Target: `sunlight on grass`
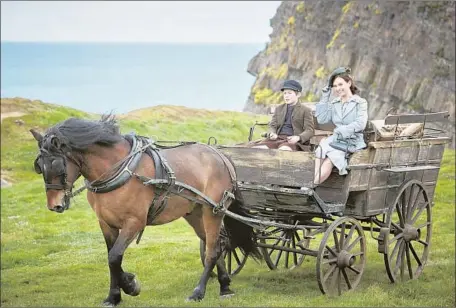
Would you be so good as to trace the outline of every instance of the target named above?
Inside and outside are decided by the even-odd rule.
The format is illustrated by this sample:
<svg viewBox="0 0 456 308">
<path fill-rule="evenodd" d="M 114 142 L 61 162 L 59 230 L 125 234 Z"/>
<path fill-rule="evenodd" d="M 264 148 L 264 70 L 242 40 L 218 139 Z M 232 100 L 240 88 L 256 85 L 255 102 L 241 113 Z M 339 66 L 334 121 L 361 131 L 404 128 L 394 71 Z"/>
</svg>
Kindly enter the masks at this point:
<svg viewBox="0 0 456 308">
<path fill-rule="evenodd" d="M 391 284 L 387 276 L 382 254 L 377 253 L 377 242 L 367 233 L 367 262 L 363 277 L 357 289 L 337 297 L 328 297 L 321 294 L 317 283 L 315 258 L 306 257 L 302 266 L 290 271 L 281 269 L 270 271 L 265 264 L 249 259 L 245 267 L 232 281 L 232 288 L 237 292 L 233 298 L 219 299 L 219 286 L 216 278 L 209 281 L 205 299 L 200 303 L 188 303 L 183 300 L 191 294 L 202 272 L 198 240 L 191 227 L 182 219 L 165 225 L 146 228 L 139 246 L 133 242 L 125 253 L 123 265 L 125 269 L 136 274 L 142 285 L 142 293 L 136 297 L 123 296 L 121 307 L 169 306 L 184 307 L 358 307 L 391 306 L 413 307 L 434 306 L 454 306 L 455 240 L 455 150 L 446 150 L 444 156 L 435 195 L 435 204 L 433 208 L 433 235 L 428 263 L 419 279 L 402 283 Z M 106 247 L 95 216 L 83 193 L 75 198 L 70 209 L 61 215 L 46 210 L 43 180 L 33 172 L 33 161 L 37 153 L 36 143 L 28 131 L 31 126 L 42 130 L 70 116 L 88 117 L 98 119 L 98 116 L 38 102 L 21 101 L 5 103 L 2 99 L 2 106 L 12 111 L 22 111 L 29 114 L 23 118 L 26 125 L 18 127 L 11 118 L 2 122 L 2 170 L 7 170 L 14 180 L 14 186 L 1 190 L 1 305 L 6 307 L 29 306 L 73 306 L 98 307 L 108 292 L 109 282 Z M 211 136 L 215 136 L 221 145 L 246 141 L 249 127 L 256 121 L 265 122 L 269 117 L 232 112 L 217 112 L 170 106 L 158 106 L 118 117 L 123 133 L 133 131 L 162 140 L 183 140 L 205 142 Z M 310 245 L 319 245 L 317 240 Z"/>
</svg>

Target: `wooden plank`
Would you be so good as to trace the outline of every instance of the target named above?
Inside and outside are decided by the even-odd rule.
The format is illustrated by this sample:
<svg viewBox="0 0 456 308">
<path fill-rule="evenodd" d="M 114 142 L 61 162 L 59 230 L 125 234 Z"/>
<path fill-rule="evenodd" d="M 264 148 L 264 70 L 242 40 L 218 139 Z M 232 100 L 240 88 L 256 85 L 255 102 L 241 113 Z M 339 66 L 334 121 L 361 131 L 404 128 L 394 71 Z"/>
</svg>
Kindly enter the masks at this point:
<svg viewBox="0 0 456 308">
<path fill-rule="evenodd" d="M 246 189 L 240 189 L 245 204 L 245 208 L 252 212 L 256 212 L 261 216 L 277 216 L 273 213 L 281 212 L 281 216 L 287 212 L 294 212 L 288 214 L 294 214 L 321 213 L 320 209 L 311 198 L 309 195 L 293 195 L 267 191 L 258 191 Z"/>
<path fill-rule="evenodd" d="M 374 152 L 375 150 L 367 148 L 356 152 L 351 155 L 349 159 L 348 165 L 351 166 L 362 164 L 366 164 L 370 162 L 371 160 L 371 156 Z"/>
<path fill-rule="evenodd" d="M 436 170 L 431 170 L 424 172 L 422 179 L 422 182 L 437 182 L 438 178 L 439 170 L 440 172 L 439 168 L 434 169 Z"/>
<path fill-rule="evenodd" d="M 368 200 L 367 199 L 367 192 L 363 191 L 361 192 L 350 192 L 347 200 L 346 207 L 344 213 L 346 215 L 354 215 L 365 216 L 365 209 L 367 205 Z"/>
<path fill-rule="evenodd" d="M 260 149 L 240 147 L 220 147 L 219 150 L 226 155 L 231 158 L 236 168 L 237 177 L 237 181 L 247 182 L 261 184 L 272 184 L 293 187 L 312 187 L 314 174 L 314 153 L 298 151 L 298 152 L 283 151 L 270 149 Z"/>
<path fill-rule="evenodd" d="M 384 171 L 398 173 L 406 172 L 415 171 L 432 170 L 441 168 L 439 166 L 427 165 L 423 165 L 421 166 L 400 166 L 388 168 L 385 168 Z"/>
<path fill-rule="evenodd" d="M 296 196 L 298 198 L 303 196 L 301 195 L 312 195 L 313 193 L 313 189 L 304 187 L 298 189 L 294 188 L 287 188 L 281 187 L 274 185 L 267 185 L 249 184 L 241 182 L 238 182 L 238 187 L 242 190 L 246 190 L 262 192 L 267 193 L 278 193 L 280 194 Z"/>
<path fill-rule="evenodd" d="M 419 154 L 419 147 L 417 146 L 411 146 L 409 147 L 396 147 L 391 149 L 391 165 L 407 165 L 410 163 L 416 162 L 417 159 Z"/>
<path fill-rule="evenodd" d="M 452 139 L 448 137 L 437 137 L 435 138 L 410 139 L 405 140 L 387 141 L 379 141 L 369 142 L 368 146 L 375 149 L 384 148 L 400 147 L 419 146 L 424 146 L 438 144 L 445 144 L 447 143 Z"/>
<path fill-rule="evenodd" d="M 441 144 L 437 144 L 435 145 L 431 145 L 430 150 L 429 156 L 426 158 L 429 160 L 436 160 L 441 161 L 445 149 L 445 145 Z"/>
<path fill-rule="evenodd" d="M 345 176 L 339 175 L 337 170 L 336 172 L 332 172 L 328 179 L 319 185 L 314 189 L 320 198 L 326 203 L 340 203 L 345 204 L 348 196 L 348 183 L 349 185 L 351 175 L 349 174 Z"/>
<path fill-rule="evenodd" d="M 445 121 L 450 114 L 446 111 L 442 112 L 423 114 L 408 114 L 392 115 L 388 115 L 385 119 L 385 125 L 405 124 L 414 123 L 440 122 Z"/>
</svg>

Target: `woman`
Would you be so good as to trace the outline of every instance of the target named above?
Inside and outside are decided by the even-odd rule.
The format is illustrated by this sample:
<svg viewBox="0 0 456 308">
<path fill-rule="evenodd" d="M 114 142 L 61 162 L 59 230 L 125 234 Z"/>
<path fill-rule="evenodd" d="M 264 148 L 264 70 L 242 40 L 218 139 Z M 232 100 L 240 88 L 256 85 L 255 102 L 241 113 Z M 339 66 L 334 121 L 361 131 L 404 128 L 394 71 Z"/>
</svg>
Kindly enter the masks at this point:
<svg viewBox="0 0 456 308">
<path fill-rule="evenodd" d="M 359 89 L 355 86 L 353 78 L 350 74 L 350 68 L 340 67 L 331 74 L 328 80 L 328 85 L 322 91 L 322 96 L 320 102 L 316 104 L 315 115 L 318 123 L 323 124 L 332 122 L 336 127 L 333 135 L 321 141 L 316 151 L 315 170 L 314 184 L 319 185 L 329 177 L 334 165 L 339 170 L 339 174 L 342 175 L 348 174 L 346 169 L 348 161 L 347 157 L 350 152 L 359 150 L 366 147 L 363 136 L 363 131 L 366 126 L 368 118 L 367 104 L 366 100 L 357 95 Z M 337 142 L 341 144 L 351 145 L 351 151 L 349 152 L 331 146 L 331 144 Z M 331 86 L 334 93 L 337 97 L 330 102 Z"/>
</svg>

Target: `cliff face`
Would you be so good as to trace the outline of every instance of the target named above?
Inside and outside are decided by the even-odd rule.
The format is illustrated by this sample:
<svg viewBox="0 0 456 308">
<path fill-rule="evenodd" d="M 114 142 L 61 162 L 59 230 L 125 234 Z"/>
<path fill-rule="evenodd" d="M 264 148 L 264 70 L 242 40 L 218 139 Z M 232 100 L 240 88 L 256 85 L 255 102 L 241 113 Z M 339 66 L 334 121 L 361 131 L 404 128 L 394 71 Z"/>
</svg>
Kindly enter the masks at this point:
<svg viewBox="0 0 456 308">
<path fill-rule="evenodd" d="M 397 107 L 399 112 L 450 111 L 450 120 L 442 125 L 454 135 L 455 97 L 455 2 L 449 1 L 436 2 L 406 1 L 284 1 L 279 7 L 275 16 L 270 20 L 273 30 L 266 48 L 254 57 L 248 65 L 248 72 L 257 77 L 243 111 L 265 113 L 268 105 L 281 103 L 280 86 L 285 79 L 297 79 L 303 86 L 303 101 L 318 101 L 321 89 L 325 84 L 329 73 L 338 66 L 350 66 L 361 96 L 369 101 L 369 114 L 371 119 L 383 118 L 391 107 Z"/>
</svg>

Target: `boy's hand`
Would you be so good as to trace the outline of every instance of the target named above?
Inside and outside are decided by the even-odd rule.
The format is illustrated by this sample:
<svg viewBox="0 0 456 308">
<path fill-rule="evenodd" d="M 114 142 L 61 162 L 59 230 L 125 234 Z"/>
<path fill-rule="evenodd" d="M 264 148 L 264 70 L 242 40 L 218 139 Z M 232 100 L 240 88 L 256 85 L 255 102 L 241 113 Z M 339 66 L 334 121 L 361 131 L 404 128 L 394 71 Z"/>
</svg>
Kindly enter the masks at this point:
<svg viewBox="0 0 456 308">
<path fill-rule="evenodd" d="M 287 140 L 290 144 L 296 144 L 298 141 L 299 143 L 300 137 L 298 136 L 289 136 L 288 135 Z"/>
<path fill-rule="evenodd" d="M 278 137 L 278 135 L 274 133 L 270 133 L 269 135 L 269 139 L 272 140 L 276 140 Z"/>
</svg>

